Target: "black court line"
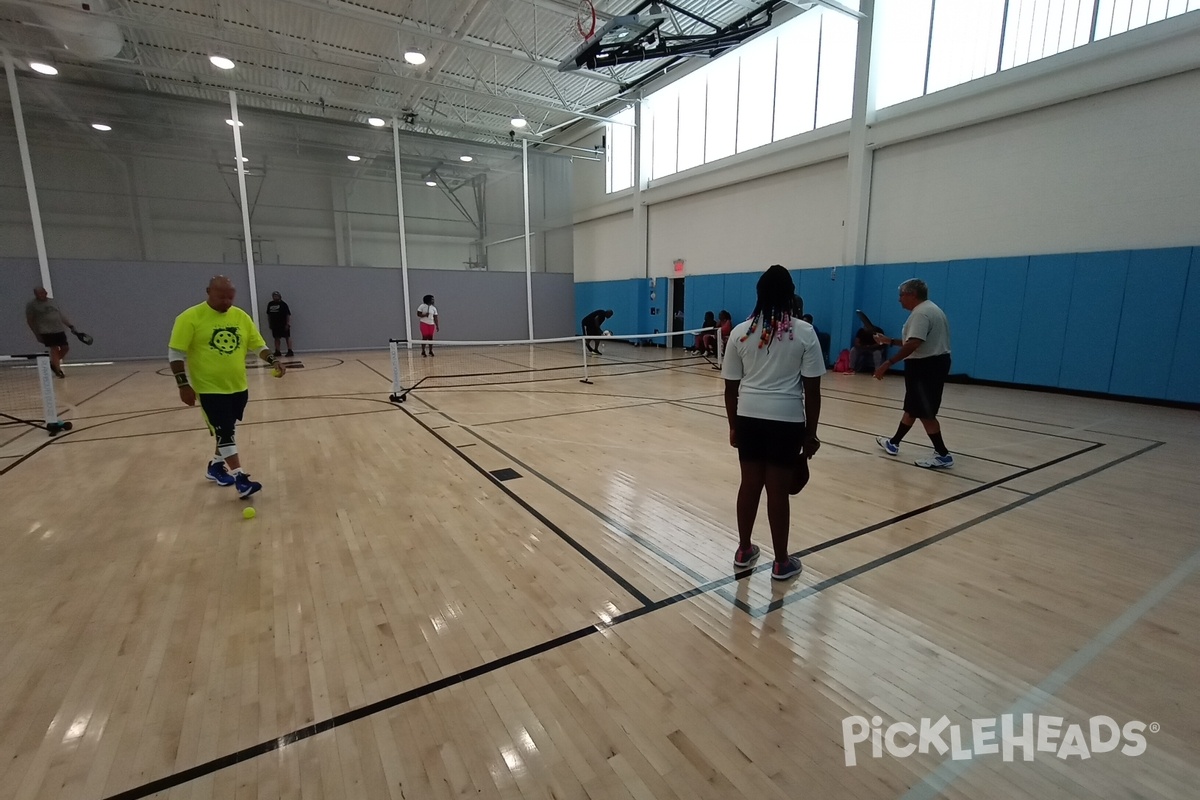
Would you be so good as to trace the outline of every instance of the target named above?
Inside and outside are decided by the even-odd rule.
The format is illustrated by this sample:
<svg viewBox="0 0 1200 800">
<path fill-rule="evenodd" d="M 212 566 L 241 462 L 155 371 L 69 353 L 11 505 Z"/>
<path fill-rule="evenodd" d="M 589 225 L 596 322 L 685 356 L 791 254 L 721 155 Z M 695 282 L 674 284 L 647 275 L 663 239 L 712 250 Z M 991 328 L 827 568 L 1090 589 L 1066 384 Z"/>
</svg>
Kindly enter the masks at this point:
<svg viewBox="0 0 1200 800">
<path fill-rule="evenodd" d="M 652 604 L 652 600 L 626 579 L 591 552 L 530 504 L 506 486 L 503 482 L 464 453 L 433 428 L 403 408 L 396 407 L 449 448 L 509 497 L 601 571 L 630 595 L 643 605 Z"/>
<path fill-rule="evenodd" d="M 49 438 L 29 452 L 18 458 L 0 470 L 1 477 L 22 464 L 47 447 L 68 436 L 75 431 L 66 431 L 54 437 Z M 137 374 L 137 370 L 121 378 L 77 403 L 72 405 L 72 408 L 76 408 Z M 17 440 L 15 438 L 3 444 L 6 445 Z"/>
<path fill-rule="evenodd" d="M 693 598 L 718 591 L 757 572 L 762 568 L 741 570 L 613 617 L 609 622 L 587 626 L 494 660 L 340 714 L 224 756 L 110 796 L 104 800 L 138 800 L 165 791 L 334 729 L 401 706 L 421 698 L 527 660 Z M 973 521 L 949 530 L 824 580 L 793 595 L 773 601 L 763 609 L 756 610 L 740 600 L 734 603 L 752 615 L 760 616 L 817 594 L 953 535 L 977 523 Z M 1051 487 L 1034 496 L 1010 505 L 1014 508 L 1147 452 L 1163 444 L 1158 442 L 1148 447 Z"/>
<path fill-rule="evenodd" d="M 520 422 L 600 412 L 641 408 L 674 402 L 667 400 L 661 400 L 598 408 L 593 408 L 554 413 L 549 413 L 517 418 L 496 420 L 480 423 L 473 423 L 471 427 L 481 427 L 506 423 Z"/>
<path fill-rule="evenodd" d="M 944 540 L 973 527 L 1125 462 L 1162 446 L 1164 442 L 1154 442 L 1146 447 L 1026 496 L 934 535 L 815 584 L 787 597 L 775 599 L 764 607 L 749 612 L 754 616 L 759 617 L 804 599 L 825 589 L 834 586 Z"/>
<path fill-rule="evenodd" d="M 1025 465 L 1008 462 L 973 454 L 963 451 L 954 451 L 962 455 L 968 457 L 975 461 L 995 464 L 1014 469 L 1026 469 Z M 827 441 L 823 441 L 821 446 L 834 448 L 867 456 L 871 456 L 875 451 L 858 448 Z M 688 404 L 683 401 L 667 401 L 674 405 L 710 416 L 715 416 L 725 420 L 726 414 L 697 408 L 695 404 Z M 877 434 L 859 429 L 820 421 L 819 426 L 873 437 Z M 956 472 L 946 472 L 945 474 L 953 478 L 975 483 L 983 483 L 982 479 L 972 477 Z M 888 459 L 902 466 L 914 466 L 911 461 L 897 458 Z M 1036 432 L 1026 431 L 1032 435 L 1037 436 L 1045 435 L 1051 438 L 1065 438 Z M 1095 443 L 1084 440 L 1071 440 L 1083 443 Z"/>
<path fill-rule="evenodd" d="M 193 427 L 189 428 L 164 430 L 105 437 L 61 439 L 62 444 L 80 444 L 96 442 L 112 441 L 153 436 L 201 432 L 207 429 L 203 427 Z M 388 409 L 375 409 L 366 411 L 358 411 L 269 420 L 258 420 L 238 423 L 239 428 L 288 422 L 327 419 L 385 413 Z M 139 419 L 150 414 L 139 414 L 139 415 L 98 423 L 81 430 L 83 431 L 92 430 L 100 426 L 118 422 L 125 422 Z M 189 410 L 185 407 L 179 410 Z"/>
<path fill-rule="evenodd" d="M 108 797 L 106 800 L 137 800 L 175 787 L 341 726 L 402 705 L 433 693 L 583 639 L 591 635 L 709 592 L 713 592 L 764 569 L 744 569 L 616 616 L 608 623 L 588 626 L 492 661 L 330 718 L 225 756 Z M 861 566 L 836 575 L 797 594 L 795 600 L 782 598 L 779 606 L 811 596 L 929 545 L 917 543 Z M 1015 507 L 1138 456 L 1163 444 L 1157 441 L 1150 446 L 1056 485 L 1010 506 Z M 737 599 L 744 611 L 754 613 L 748 605 Z M 427 428 L 410 412 L 405 412 L 418 423 Z M 952 536 L 953 532 L 943 532 L 942 539 Z"/>
<path fill-rule="evenodd" d="M 1034 420 L 994 413 L 943 405 L 942 409 L 959 413 L 989 418 L 1064 429 L 1068 431 L 1079 430 L 1078 426 Z M 892 408 L 898 410 L 901 402 L 900 398 L 889 404 L 878 402 L 866 402 L 870 400 L 887 400 L 876 395 L 867 395 L 842 390 L 840 394 L 862 399 L 853 400 L 843 396 L 837 399 L 849 402 L 881 408 Z M 1157 440 L 1113 432 L 1096 430 L 1099 434 L 1149 443 Z M 943 418 L 983 425 L 991 424 L 966 417 L 947 416 Z M 839 390 L 830 388 L 829 392 L 832 396 L 838 394 Z M 1108 398 L 1112 402 L 1131 402 L 1115 398 Z M 1003 385 L 988 388 L 1005 389 Z M 822 389 L 823 396 L 827 391 L 823 384 Z M 1023 391 L 1018 388 L 1013 388 L 1009 391 Z M 1060 395 L 1056 392 L 1044 392 L 1048 394 Z M 1082 430 L 1092 430 L 1086 427 Z M 1013 430 L 1023 430 L 1017 427 Z"/>
</svg>

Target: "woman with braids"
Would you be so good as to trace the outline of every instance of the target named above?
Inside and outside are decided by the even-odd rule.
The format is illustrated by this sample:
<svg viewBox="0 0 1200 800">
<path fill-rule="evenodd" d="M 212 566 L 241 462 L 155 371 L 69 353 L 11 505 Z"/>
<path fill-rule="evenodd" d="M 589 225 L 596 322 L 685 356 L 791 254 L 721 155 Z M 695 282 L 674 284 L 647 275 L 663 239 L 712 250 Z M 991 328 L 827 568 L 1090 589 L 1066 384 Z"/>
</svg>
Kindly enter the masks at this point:
<svg viewBox="0 0 1200 800">
<path fill-rule="evenodd" d="M 730 427 L 730 444 L 738 449 L 742 476 L 736 504 L 739 544 L 733 560 L 736 568 L 752 565 L 761 551 L 750 541 L 762 491 L 766 489 L 768 518 L 774 554 L 772 579 L 787 580 L 801 572 L 800 559 L 789 555 L 790 494 L 798 493 L 808 479 L 807 463 L 821 445 L 816 436 L 820 407 L 820 377 L 826 372 L 821 349 L 813 327 L 799 318 L 794 302 L 794 282 L 788 271 L 778 264 L 768 268 L 757 282 L 757 302 L 752 317 L 732 328 L 722 369 L 725 386 L 725 404 Z"/>
</svg>

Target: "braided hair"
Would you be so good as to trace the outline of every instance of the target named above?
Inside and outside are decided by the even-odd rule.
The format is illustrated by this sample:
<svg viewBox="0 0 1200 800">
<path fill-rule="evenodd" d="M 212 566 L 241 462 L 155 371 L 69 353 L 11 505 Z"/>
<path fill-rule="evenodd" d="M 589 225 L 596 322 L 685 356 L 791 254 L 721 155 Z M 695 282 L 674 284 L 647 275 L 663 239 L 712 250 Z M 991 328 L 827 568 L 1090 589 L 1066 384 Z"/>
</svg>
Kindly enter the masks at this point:
<svg viewBox="0 0 1200 800">
<path fill-rule="evenodd" d="M 794 310 L 793 300 L 795 287 L 793 279 L 787 269 L 777 264 L 769 267 L 758 280 L 756 287 L 757 302 L 750 318 L 751 324 L 746 334 L 740 341 L 746 341 L 757 329 L 761 329 L 758 346 L 768 350 L 772 341 L 786 333 L 789 339 L 793 338 L 792 321 Z"/>
</svg>

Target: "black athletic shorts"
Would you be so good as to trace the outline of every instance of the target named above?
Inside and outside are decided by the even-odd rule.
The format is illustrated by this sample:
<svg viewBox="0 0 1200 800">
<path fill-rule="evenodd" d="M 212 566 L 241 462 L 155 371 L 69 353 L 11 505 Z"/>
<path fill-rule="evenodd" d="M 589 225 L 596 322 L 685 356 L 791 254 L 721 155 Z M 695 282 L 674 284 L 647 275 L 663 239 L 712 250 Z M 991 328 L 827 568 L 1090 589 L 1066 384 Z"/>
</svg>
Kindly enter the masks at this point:
<svg viewBox="0 0 1200 800">
<path fill-rule="evenodd" d="M 199 401 L 206 420 L 211 430 L 215 433 L 215 428 L 233 428 L 242 418 L 248 399 L 248 390 L 231 394 L 198 394 Z"/>
<path fill-rule="evenodd" d="M 806 437 L 806 424 L 801 422 L 788 422 L 740 416 L 736 418 L 735 427 L 738 445 L 739 460 L 745 462 L 762 462 L 785 467 L 793 467 L 802 459 L 801 450 Z"/>
<path fill-rule="evenodd" d="M 279 328 L 272 327 L 271 330 L 272 338 L 279 339 L 283 339 L 290 338 L 290 326 Z"/>
<path fill-rule="evenodd" d="M 909 358 L 904 361 L 904 370 L 906 390 L 903 405 L 903 411 L 919 419 L 929 419 L 935 417 L 940 409 L 945 382 L 949 374 L 951 358 L 949 353 L 941 355 L 916 359 Z"/>
<path fill-rule="evenodd" d="M 60 331 L 61 332 L 39 334 L 38 339 L 40 343 L 47 347 L 67 347 L 69 344 L 66 332 Z"/>
</svg>

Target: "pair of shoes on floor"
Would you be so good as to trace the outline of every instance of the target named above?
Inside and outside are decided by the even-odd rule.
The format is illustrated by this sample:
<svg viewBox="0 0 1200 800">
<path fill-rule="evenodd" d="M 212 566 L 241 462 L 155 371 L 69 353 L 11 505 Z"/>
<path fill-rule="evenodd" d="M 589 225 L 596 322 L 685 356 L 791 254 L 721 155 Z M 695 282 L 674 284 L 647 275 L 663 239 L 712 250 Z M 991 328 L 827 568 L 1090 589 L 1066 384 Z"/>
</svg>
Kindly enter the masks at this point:
<svg viewBox="0 0 1200 800">
<path fill-rule="evenodd" d="M 290 349 L 286 352 L 285 356 L 288 357 L 294 357 L 294 352 Z"/>
<path fill-rule="evenodd" d="M 207 480 L 214 482 L 221 486 L 235 486 L 240 498 L 246 498 L 256 493 L 262 489 L 262 483 L 251 480 L 248 473 L 240 472 L 236 476 L 229 473 L 223 461 L 212 461 L 209 465 L 205 476 Z"/>
<path fill-rule="evenodd" d="M 800 559 L 791 555 L 786 561 L 775 561 L 772 566 L 771 577 L 775 580 L 788 580 L 800 574 L 802 567 Z M 734 562 L 735 567 L 742 568 L 751 566 L 760 555 L 760 548 L 754 545 L 744 548 L 740 547 L 735 551 Z"/>
<path fill-rule="evenodd" d="M 954 460 L 952 455 L 948 453 L 944 455 L 934 453 L 931 457 L 923 459 L 916 460 L 914 464 L 921 467 L 931 469 L 942 469 L 954 467 Z M 887 437 L 879 436 L 876 441 L 880 448 L 884 450 L 888 455 L 894 456 L 898 454 L 899 450 L 899 446 L 894 443 Z"/>
</svg>

